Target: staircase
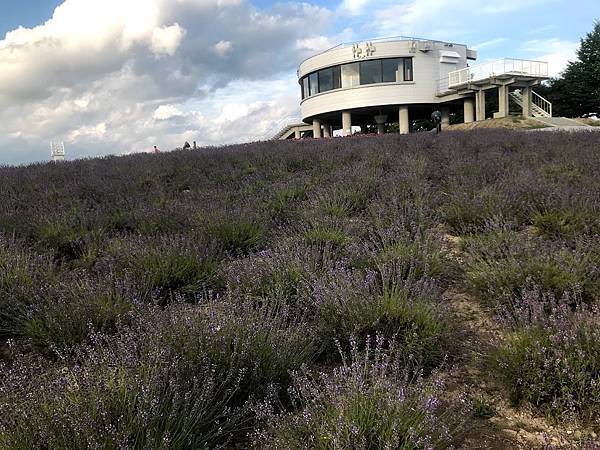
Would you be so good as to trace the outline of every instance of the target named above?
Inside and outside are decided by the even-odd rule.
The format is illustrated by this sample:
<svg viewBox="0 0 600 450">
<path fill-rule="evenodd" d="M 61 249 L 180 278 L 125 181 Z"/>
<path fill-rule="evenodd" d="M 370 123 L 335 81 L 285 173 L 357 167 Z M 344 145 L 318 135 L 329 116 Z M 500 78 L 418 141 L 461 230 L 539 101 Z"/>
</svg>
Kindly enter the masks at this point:
<svg viewBox="0 0 600 450">
<path fill-rule="evenodd" d="M 552 117 L 552 104 L 547 100 L 538 94 L 532 91 L 532 99 L 531 112 L 534 117 Z M 523 96 L 520 90 L 515 90 L 509 94 L 510 97 L 518 106 L 523 107 Z"/>
<path fill-rule="evenodd" d="M 299 123 L 295 122 L 285 126 L 276 134 L 271 138 L 274 140 L 284 139 L 288 137 L 290 133 L 295 128 L 299 126 L 305 126 L 306 124 L 301 122 Z"/>
</svg>

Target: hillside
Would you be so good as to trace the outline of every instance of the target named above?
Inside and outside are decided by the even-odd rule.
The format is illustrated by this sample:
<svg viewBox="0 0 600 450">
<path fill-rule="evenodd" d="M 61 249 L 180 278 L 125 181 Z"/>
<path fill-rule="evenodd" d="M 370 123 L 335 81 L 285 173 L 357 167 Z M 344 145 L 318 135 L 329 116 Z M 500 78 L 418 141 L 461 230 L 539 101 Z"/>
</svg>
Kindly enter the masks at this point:
<svg viewBox="0 0 600 450">
<path fill-rule="evenodd" d="M 0 449 L 61 448 L 199 449 L 204 448 L 366 448 L 561 449 L 598 448 L 600 431 L 600 137 L 597 133 L 526 133 L 508 130 L 476 130 L 463 132 L 273 142 L 0 169 L 0 342 L 0 445 Z"/>
<path fill-rule="evenodd" d="M 513 116 L 509 117 L 496 119 L 490 119 L 483 121 L 450 125 L 447 129 L 451 130 L 493 129 L 535 129 L 546 128 L 549 126 L 532 118 L 528 118 L 520 116 Z"/>
</svg>

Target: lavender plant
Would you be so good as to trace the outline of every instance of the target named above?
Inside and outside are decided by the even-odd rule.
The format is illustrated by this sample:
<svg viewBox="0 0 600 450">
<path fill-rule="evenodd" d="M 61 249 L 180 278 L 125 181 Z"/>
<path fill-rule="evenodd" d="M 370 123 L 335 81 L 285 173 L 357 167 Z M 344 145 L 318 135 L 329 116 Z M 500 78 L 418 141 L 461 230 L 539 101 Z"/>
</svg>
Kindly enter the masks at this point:
<svg viewBox="0 0 600 450">
<path fill-rule="evenodd" d="M 542 294 L 539 290 L 524 290 L 519 306 L 505 310 L 501 317 L 509 332 L 503 340 L 496 356 L 502 378 L 509 389 L 513 402 L 527 401 L 541 408 L 556 418 L 574 418 L 597 419 L 600 407 L 600 310 L 597 304 L 587 305 L 579 299 L 565 296 L 557 300 L 551 295 Z"/>
<path fill-rule="evenodd" d="M 549 408 L 556 397 L 559 409 L 589 416 L 594 407 L 594 344 L 599 280 L 599 174 L 598 133 L 520 133 L 503 130 L 483 130 L 461 133 L 256 143 L 150 155 L 130 155 L 24 167 L 0 167 L 0 316 L 0 355 L 10 354 L 11 366 L 0 369 L 1 447 L 74 447 L 201 448 L 236 444 L 260 422 L 256 414 L 269 405 L 278 413 L 289 407 L 289 371 L 326 362 L 330 370 L 341 361 L 334 344 L 336 337 L 347 354 L 349 336 L 356 335 L 361 349 L 369 334 L 395 338 L 395 356 L 409 372 L 422 368 L 425 376 L 455 350 L 449 305 L 445 305 L 440 292 L 467 284 L 478 301 L 509 311 L 522 311 L 524 287 L 538 285 L 546 317 L 535 325 L 501 324 L 507 336 L 507 365 L 518 380 L 534 380 L 521 386 L 521 398 Z M 400 418 L 379 382 L 372 391 L 360 391 Z M 556 300 L 569 292 L 567 319 L 554 323 Z M 572 379 L 541 363 L 566 358 Z M 461 235 L 462 253 L 449 248 L 447 232 Z M 376 415 L 372 427 L 386 435 L 386 417 Z M 534 359 L 534 347 L 544 343 L 548 357 Z M 12 376 L 18 365 L 30 376 Z M 334 378 L 340 386 L 351 370 Z M 310 376 L 320 389 L 328 384 Z M 88 359 L 78 353 L 84 345 Z"/>
<path fill-rule="evenodd" d="M 443 384 L 440 379 L 425 381 L 420 378 L 413 379 L 403 368 L 403 358 L 395 358 L 395 345 L 378 336 L 374 338 L 368 337 L 365 345 L 360 345 L 351 337 L 348 354 L 341 352 L 343 364 L 330 372 L 312 373 L 306 370 L 296 373 L 294 383 L 290 391 L 297 412 L 285 414 L 267 413 L 269 427 L 255 436 L 255 447 L 262 448 L 285 449 L 291 448 L 304 449 L 379 449 L 383 448 L 412 449 L 444 448 L 449 446 L 461 428 L 460 420 L 456 420 L 456 414 L 464 414 L 467 409 L 464 404 L 444 404 L 442 398 Z M 366 349 L 360 352 L 358 347 Z"/>
</svg>

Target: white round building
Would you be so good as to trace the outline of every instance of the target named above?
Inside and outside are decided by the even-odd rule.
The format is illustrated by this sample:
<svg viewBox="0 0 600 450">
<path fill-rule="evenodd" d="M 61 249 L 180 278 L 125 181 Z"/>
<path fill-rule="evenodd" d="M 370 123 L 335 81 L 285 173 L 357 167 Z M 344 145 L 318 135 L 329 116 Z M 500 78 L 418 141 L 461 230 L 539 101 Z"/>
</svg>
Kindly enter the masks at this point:
<svg viewBox="0 0 600 450">
<path fill-rule="evenodd" d="M 354 126 L 366 130 L 371 128 L 382 134 L 392 124 L 397 124 L 400 133 L 408 133 L 414 120 L 429 118 L 433 110 L 439 109 L 442 113 L 442 125 L 447 125 L 452 112 L 466 122 L 484 119 L 488 116 L 503 117 L 509 115 L 509 100 L 521 107 L 523 116 L 540 115 L 551 115 L 551 105 L 532 92 L 531 87 L 548 77 L 547 62 L 507 59 L 469 67 L 469 61 L 477 60 L 477 53 L 465 45 L 431 40 L 399 37 L 340 45 L 306 59 L 299 65 L 298 76 L 301 92 L 301 124 L 294 124 L 285 128 L 277 137 L 281 139 L 299 137 L 309 134 L 316 138 L 331 136 L 334 130 L 341 130 L 341 135 L 351 135 Z M 496 111 L 486 110 L 486 93 L 488 98 L 496 96 Z"/>
</svg>

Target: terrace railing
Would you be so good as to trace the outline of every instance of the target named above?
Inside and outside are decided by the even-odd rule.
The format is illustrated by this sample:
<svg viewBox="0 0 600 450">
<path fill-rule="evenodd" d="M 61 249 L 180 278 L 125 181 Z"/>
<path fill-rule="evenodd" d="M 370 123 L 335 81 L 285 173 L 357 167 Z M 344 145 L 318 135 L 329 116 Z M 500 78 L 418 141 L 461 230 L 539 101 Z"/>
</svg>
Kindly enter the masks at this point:
<svg viewBox="0 0 600 450">
<path fill-rule="evenodd" d="M 465 84 L 504 75 L 515 75 L 544 78 L 548 77 L 548 62 L 508 58 L 502 59 L 450 72 L 448 76 L 448 87 L 451 88 Z"/>
</svg>

